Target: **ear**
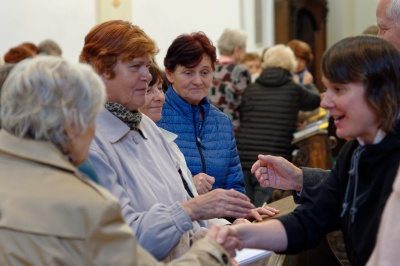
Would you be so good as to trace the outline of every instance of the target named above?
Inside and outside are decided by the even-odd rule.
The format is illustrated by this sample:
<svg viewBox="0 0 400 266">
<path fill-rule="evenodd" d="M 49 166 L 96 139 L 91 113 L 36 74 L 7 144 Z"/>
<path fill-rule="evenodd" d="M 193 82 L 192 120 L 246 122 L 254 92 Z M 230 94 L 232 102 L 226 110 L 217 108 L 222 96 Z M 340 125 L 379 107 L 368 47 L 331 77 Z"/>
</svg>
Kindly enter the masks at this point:
<svg viewBox="0 0 400 266">
<path fill-rule="evenodd" d="M 236 53 L 240 52 L 241 48 L 238 46 L 237 45 L 234 49 L 233 54 L 238 54 Z"/>
<path fill-rule="evenodd" d="M 173 80 L 172 73 L 167 69 L 165 69 L 166 76 L 168 80 L 171 84 L 173 84 Z"/>
<path fill-rule="evenodd" d="M 72 140 L 73 139 L 77 136 L 77 133 L 75 128 L 71 126 L 70 126 L 66 128 L 65 129 L 65 133 L 68 137 L 68 138 Z"/>
<path fill-rule="evenodd" d="M 68 113 L 66 118 L 65 127 L 65 134 L 72 140 L 78 136 L 79 136 L 79 132 L 78 117 L 78 113 L 76 109 L 71 109 Z"/>
<path fill-rule="evenodd" d="M 239 47 L 239 46 L 236 46 L 234 49 L 232 56 L 233 59 L 238 62 L 240 61 L 241 57 L 242 49 L 244 49 Z"/>
<path fill-rule="evenodd" d="M 100 77 L 104 80 L 103 81 L 107 80 L 111 78 L 111 76 L 108 72 L 104 72 L 100 74 L 99 72 Z"/>
</svg>

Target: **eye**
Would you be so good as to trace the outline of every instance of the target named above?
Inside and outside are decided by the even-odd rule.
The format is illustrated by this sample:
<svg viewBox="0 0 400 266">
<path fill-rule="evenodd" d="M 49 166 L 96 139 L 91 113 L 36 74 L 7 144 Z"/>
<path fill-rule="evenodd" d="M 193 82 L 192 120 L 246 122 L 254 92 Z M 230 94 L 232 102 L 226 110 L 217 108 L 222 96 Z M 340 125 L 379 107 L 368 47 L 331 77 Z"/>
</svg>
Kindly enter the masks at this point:
<svg viewBox="0 0 400 266">
<path fill-rule="evenodd" d="M 333 88 L 335 92 L 340 93 L 344 91 L 345 90 L 341 87 L 336 86 Z"/>
</svg>

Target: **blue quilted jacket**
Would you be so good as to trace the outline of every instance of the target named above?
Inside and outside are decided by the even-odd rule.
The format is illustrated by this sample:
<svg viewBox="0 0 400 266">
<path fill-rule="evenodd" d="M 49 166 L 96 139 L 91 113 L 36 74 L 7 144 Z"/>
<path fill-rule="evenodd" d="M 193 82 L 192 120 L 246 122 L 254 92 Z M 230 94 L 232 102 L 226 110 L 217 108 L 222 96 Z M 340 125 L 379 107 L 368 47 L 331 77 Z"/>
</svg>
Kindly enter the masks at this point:
<svg viewBox="0 0 400 266">
<path fill-rule="evenodd" d="M 193 176 L 199 173 L 203 172 L 215 178 L 214 188 L 234 189 L 245 194 L 245 184 L 236 146 L 232 123 L 226 115 L 210 104 L 207 98 L 203 99 L 198 106 L 191 105 L 179 96 L 170 85 L 165 95 L 166 100 L 162 112 L 162 119 L 157 123 L 160 127 L 179 135 L 175 141 L 184 155 L 188 166 Z M 204 111 L 203 121 L 199 121 L 200 108 Z"/>
</svg>

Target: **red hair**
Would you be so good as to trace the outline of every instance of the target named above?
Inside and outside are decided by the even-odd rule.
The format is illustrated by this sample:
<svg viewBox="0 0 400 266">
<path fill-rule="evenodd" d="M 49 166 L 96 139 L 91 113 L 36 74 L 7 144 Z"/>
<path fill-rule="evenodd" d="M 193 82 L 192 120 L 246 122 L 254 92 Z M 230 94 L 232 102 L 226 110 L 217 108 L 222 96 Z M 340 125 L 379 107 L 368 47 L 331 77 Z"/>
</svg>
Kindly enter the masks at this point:
<svg viewBox="0 0 400 266">
<path fill-rule="evenodd" d="M 137 26 L 125 21 L 119 20 L 112 20 L 100 24 L 91 29 L 91 30 L 86 36 L 83 48 L 78 61 L 89 63 L 98 73 L 102 74 L 104 73 L 109 75 L 112 79 L 115 75 L 114 67 L 119 59 L 123 62 L 149 54 L 148 55 L 153 58 L 158 51 L 155 42 L 141 29 Z"/>
</svg>

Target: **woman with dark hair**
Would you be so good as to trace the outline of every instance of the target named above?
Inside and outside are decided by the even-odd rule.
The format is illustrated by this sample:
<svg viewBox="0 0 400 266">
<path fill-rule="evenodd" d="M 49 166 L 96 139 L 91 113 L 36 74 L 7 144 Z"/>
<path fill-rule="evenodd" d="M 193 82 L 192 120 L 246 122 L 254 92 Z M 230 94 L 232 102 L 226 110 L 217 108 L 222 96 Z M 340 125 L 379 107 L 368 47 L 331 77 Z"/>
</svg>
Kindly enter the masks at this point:
<svg viewBox="0 0 400 266">
<path fill-rule="evenodd" d="M 207 98 L 208 92 L 212 81 L 216 58 L 216 49 L 206 35 L 200 32 L 195 33 L 178 36 L 169 47 L 164 62 L 166 76 L 171 84 L 165 95 L 166 100 L 163 109 L 162 118 L 157 124 L 162 128 L 179 135 L 175 141 L 184 155 L 188 166 L 194 177 L 199 173 L 204 173 L 214 178 L 204 183 L 205 192 L 217 188 L 234 189 L 245 194 L 245 184 L 236 146 L 232 123 L 228 117 L 212 105 Z M 199 182 L 195 179 L 195 185 Z"/>
<path fill-rule="evenodd" d="M 326 88 L 326 94 L 320 106 L 328 110 L 335 123 L 337 135 L 341 138 L 352 138 L 342 148 L 336 164 L 327 178 L 314 189 L 308 189 L 302 204 L 292 213 L 267 222 L 254 225 L 235 225 L 228 228 L 223 228 L 219 239 L 221 243 L 226 235 L 234 235 L 243 241 L 244 247 L 260 248 L 287 253 L 295 253 L 316 246 L 322 237 L 331 231 L 342 229 L 347 255 L 352 265 L 365 265 L 374 247 L 383 209 L 390 194 L 400 161 L 400 125 L 399 121 L 400 101 L 400 54 L 393 45 L 382 39 L 374 36 L 364 35 L 343 39 L 325 52 L 322 63 L 323 69 L 323 82 Z M 261 184 L 277 173 L 282 165 L 276 165 L 259 161 L 252 171 L 261 166 L 264 175 L 257 175 Z"/>
<path fill-rule="evenodd" d="M 229 215 L 239 218 L 247 217 L 252 211 L 253 207 L 248 198 L 236 191 L 228 191 L 222 190 L 192 198 L 185 191 L 179 171 L 179 164 L 160 130 L 151 119 L 140 112 L 139 108 L 145 104 L 148 87 L 152 77 L 149 72 L 157 47 L 144 31 L 128 22 L 113 20 L 96 25 L 86 36 L 84 46 L 79 60 L 91 64 L 106 85 L 107 101 L 96 121 L 96 132 L 89 151 L 89 158 L 97 174 L 100 184 L 110 190 L 119 200 L 125 220 L 136 234 L 139 243 L 158 259 L 168 261 L 181 256 L 188 251 L 191 244 L 206 233 L 209 224 L 207 219 Z"/>
</svg>

